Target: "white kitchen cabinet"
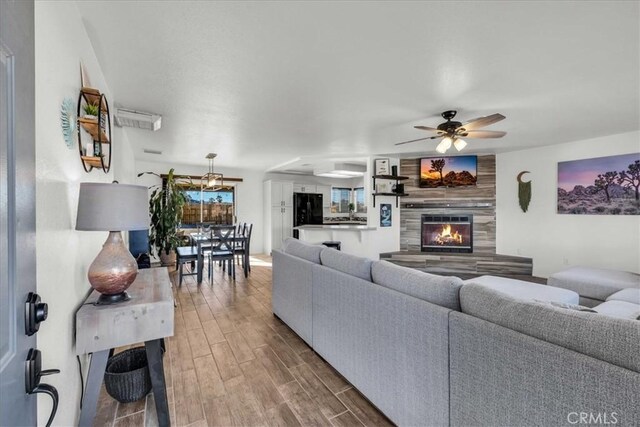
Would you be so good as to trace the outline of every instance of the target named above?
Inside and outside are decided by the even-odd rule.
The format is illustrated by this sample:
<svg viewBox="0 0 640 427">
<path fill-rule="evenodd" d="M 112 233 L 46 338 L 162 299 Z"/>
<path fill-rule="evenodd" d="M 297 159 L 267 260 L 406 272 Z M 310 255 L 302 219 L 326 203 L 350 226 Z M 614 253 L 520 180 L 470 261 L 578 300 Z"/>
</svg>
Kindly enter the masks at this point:
<svg viewBox="0 0 640 427">
<path fill-rule="evenodd" d="M 271 206 L 274 207 L 286 206 L 289 207 L 293 206 L 293 194 L 294 190 L 293 183 L 289 182 L 267 181 L 270 188 L 270 196 Z"/>
<path fill-rule="evenodd" d="M 270 222 L 271 233 L 270 252 L 276 249 L 280 249 L 284 240 L 289 237 L 292 237 L 293 217 L 293 207 L 271 207 L 271 224 Z"/>
<path fill-rule="evenodd" d="M 317 186 L 312 184 L 304 184 L 294 183 L 293 186 L 293 192 L 296 193 L 318 193 L 317 188 Z"/>
<path fill-rule="evenodd" d="M 265 225 L 264 236 L 265 252 L 268 253 L 275 249 L 280 249 L 284 240 L 293 235 L 293 182 L 269 181 L 264 181 L 264 209 Z"/>
<path fill-rule="evenodd" d="M 331 186 L 325 185 L 318 185 L 316 188 L 318 193 L 322 194 L 323 198 L 323 208 L 330 208 L 331 206 Z"/>
</svg>

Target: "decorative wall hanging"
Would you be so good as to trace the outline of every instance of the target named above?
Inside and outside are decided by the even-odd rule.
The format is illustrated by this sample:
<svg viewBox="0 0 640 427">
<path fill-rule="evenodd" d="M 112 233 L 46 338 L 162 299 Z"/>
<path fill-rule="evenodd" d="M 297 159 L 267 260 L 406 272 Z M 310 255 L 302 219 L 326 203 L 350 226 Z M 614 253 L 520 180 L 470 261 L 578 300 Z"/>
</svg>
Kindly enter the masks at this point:
<svg viewBox="0 0 640 427">
<path fill-rule="evenodd" d="M 387 158 L 383 158 L 379 159 L 375 159 L 374 162 L 374 167 L 375 175 L 389 175 L 390 171 L 389 163 L 389 159 Z"/>
<path fill-rule="evenodd" d="M 392 225 L 392 208 L 391 204 L 381 204 L 380 207 L 380 227 L 391 227 Z"/>
<path fill-rule="evenodd" d="M 71 98 L 66 98 L 62 101 L 60 115 L 61 121 L 61 125 L 63 136 L 65 143 L 70 150 L 73 146 L 74 138 L 74 134 L 76 130 L 76 126 L 75 105 Z"/>
<path fill-rule="evenodd" d="M 563 162 L 558 162 L 557 212 L 561 214 L 640 215 L 640 153 L 627 154 Z"/>
<path fill-rule="evenodd" d="M 528 171 L 522 171 L 517 175 L 518 189 L 518 194 L 519 204 L 522 211 L 526 213 L 531 200 L 531 181 L 522 182 L 522 176 L 525 174 L 530 172 Z"/>
<path fill-rule="evenodd" d="M 112 142 L 111 125 L 109 107 L 106 96 L 96 89 L 83 86 L 80 91 L 77 106 L 77 125 L 78 146 L 80 157 L 84 168 L 86 172 L 90 172 L 94 168 L 99 168 L 108 173 L 111 165 L 112 149 Z M 82 128 L 86 133 L 83 138 Z M 85 114 L 81 116 L 83 110 Z"/>
</svg>

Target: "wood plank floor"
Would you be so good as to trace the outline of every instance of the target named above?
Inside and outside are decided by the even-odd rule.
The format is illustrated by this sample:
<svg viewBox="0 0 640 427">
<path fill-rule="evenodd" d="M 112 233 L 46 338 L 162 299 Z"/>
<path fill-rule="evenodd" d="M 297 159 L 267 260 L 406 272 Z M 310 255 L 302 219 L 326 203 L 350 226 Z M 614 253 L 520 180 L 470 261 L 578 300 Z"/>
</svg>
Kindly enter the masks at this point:
<svg viewBox="0 0 640 427">
<path fill-rule="evenodd" d="M 185 277 L 182 286 L 178 289 L 176 272 L 171 273 L 177 305 L 175 313 L 175 335 L 166 341 L 167 349 L 164 361 L 171 420 L 173 426 L 304 426 L 311 425 L 332 426 L 393 425 L 326 362 L 318 356 L 289 328 L 271 313 L 271 259 L 266 256 L 252 257 L 252 272 L 246 280 L 240 271 L 234 284 L 218 267 L 214 269 L 213 285 L 207 281 L 197 287 L 194 276 Z M 103 386 L 94 426 L 157 426 L 153 396 L 131 404 L 120 404 L 107 395 Z"/>
</svg>

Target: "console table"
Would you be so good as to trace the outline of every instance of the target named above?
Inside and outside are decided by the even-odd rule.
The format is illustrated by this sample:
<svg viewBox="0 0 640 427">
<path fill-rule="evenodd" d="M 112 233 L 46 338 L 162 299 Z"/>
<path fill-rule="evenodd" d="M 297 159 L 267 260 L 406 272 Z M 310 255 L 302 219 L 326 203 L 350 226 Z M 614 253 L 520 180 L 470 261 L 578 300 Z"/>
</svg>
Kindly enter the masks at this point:
<svg viewBox="0 0 640 427">
<path fill-rule="evenodd" d="M 173 297 L 167 268 L 153 268 L 140 270 L 134 282 L 127 291 L 131 298 L 127 301 L 109 305 L 95 305 L 100 294 L 95 291 L 91 292 L 76 313 L 76 351 L 78 355 L 92 353 L 86 384 L 84 399 L 78 426 L 92 426 L 96 411 L 98 398 L 103 379 L 108 357 L 111 349 L 144 342 L 149 366 L 159 426 L 169 426 L 170 422 L 162 358 L 162 339 L 174 335 L 174 308 Z"/>
</svg>

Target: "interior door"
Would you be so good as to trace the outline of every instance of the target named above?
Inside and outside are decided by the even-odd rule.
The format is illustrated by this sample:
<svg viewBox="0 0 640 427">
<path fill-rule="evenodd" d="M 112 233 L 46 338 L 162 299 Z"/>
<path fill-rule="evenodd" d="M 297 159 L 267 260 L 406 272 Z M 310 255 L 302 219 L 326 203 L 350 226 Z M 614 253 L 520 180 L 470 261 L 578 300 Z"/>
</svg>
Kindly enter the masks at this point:
<svg viewBox="0 0 640 427">
<path fill-rule="evenodd" d="M 25 363 L 29 349 L 36 346 L 35 334 L 29 337 L 25 335 L 25 302 L 30 291 L 36 292 L 35 249 L 35 149 L 34 26 L 34 5 L 32 1 L 16 1 L 0 0 L 0 426 L 37 425 L 36 396 L 25 393 Z"/>
</svg>

